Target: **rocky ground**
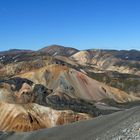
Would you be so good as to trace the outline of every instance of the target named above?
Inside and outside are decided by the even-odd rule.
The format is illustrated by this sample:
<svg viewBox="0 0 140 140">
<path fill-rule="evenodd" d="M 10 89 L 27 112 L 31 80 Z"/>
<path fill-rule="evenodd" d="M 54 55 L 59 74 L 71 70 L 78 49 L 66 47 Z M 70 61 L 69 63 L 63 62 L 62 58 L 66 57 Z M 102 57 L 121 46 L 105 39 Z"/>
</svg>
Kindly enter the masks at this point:
<svg viewBox="0 0 140 140">
<path fill-rule="evenodd" d="M 139 140 L 140 138 L 140 107 L 137 107 L 130 109 L 111 114 L 109 115 L 101 116 L 91 120 L 73 123 L 68 125 L 61 126 L 48 129 L 44 129 L 32 132 L 16 133 L 12 132 L 6 133 L 1 133 L 0 138 L 2 140 L 16 140 L 14 139 L 23 140 L 32 140 L 30 139 L 39 140 L 47 140 L 45 139 L 54 140 Z"/>
</svg>

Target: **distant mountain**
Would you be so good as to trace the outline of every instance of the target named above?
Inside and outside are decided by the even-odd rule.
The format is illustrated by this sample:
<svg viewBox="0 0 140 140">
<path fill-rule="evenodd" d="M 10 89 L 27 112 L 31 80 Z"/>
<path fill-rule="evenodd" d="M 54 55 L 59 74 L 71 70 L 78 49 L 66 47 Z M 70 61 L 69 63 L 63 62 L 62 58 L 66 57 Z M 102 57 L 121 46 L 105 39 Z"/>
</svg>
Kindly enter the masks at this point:
<svg viewBox="0 0 140 140">
<path fill-rule="evenodd" d="M 101 69 L 99 70 L 104 70 L 117 71 L 123 73 L 127 73 L 140 75 L 140 51 L 132 50 L 128 51 L 124 50 L 119 51 L 117 50 L 86 50 L 84 51 L 80 51 L 71 56 L 74 60 L 76 60 L 79 64 L 87 66 L 87 65 L 91 65 L 95 67 Z"/>
<path fill-rule="evenodd" d="M 34 52 L 32 50 L 28 50 L 16 49 L 9 49 L 11 50 L 4 51 L 0 51 L 0 55 L 7 55 L 21 53 L 27 53 Z"/>
<path fill-rule="evenodd" d="M 44 52 L 51 55 L 61 55 L 69 57 L 70 56 L 78 52 L 80 50 L 78 50 L 74 48 L 61 46 L 59 45 L 50 45 L 52 46 L 48 46 L 43 48 L 38 51 L 40 52 Z"/>
<path fill-rule="evenodd" d="M 35 51 L 30 50 L 26 50 L 14 49 L 10 49 L 12 50 L 5 51 L 1 51 L 0 54 L 0 62 L 4 64 L 11 63 L 12 62 L 16 62 L 23 59 L 24 58 L 29 54 L 33 53 Z"/>
</svg>

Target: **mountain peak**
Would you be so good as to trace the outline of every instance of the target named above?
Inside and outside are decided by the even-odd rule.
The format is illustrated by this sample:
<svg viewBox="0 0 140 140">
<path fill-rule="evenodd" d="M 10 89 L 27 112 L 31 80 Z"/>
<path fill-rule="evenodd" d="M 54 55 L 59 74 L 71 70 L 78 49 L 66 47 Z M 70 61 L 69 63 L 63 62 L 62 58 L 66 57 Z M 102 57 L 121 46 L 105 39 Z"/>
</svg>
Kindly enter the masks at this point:
<svg viewBox="0 0 140 140">
<path fill-rule="evenodd" d="M 78 52 L 79 50 L 76 49 L 71 47 L 66 47 L 59 45 L 54 44 L 54 45 L 47 46 L 39 50 L 41 52 L 45 52 L 51 55 L 58 54 L 56 55 L 70 56 Z"/>
</svg>

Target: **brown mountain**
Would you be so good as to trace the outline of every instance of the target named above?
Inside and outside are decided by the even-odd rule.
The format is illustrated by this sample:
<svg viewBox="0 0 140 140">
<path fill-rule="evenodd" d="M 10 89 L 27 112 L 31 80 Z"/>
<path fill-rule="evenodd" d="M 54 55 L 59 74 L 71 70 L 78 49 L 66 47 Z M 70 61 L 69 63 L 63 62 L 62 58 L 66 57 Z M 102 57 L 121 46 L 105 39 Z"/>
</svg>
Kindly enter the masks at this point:
<svg viewBox="0 0 140 140">
<path fill-rule="evenodd" d="M 103 50 L 89 50 L 79 51 L 75 49 L 56 45 L 51 45 L 53 46 L 46 47 L 38 51 L 15 50 L 6 52 L 1 52 L 0 63 L 0 115 L 2 119 L 0 121 L 0 130 L 7 131 L 30 131 L 43 128 L 47 128 L 65 124 L 68 124 L 76 121 L 85 120 L 97 117 L 101 115 L 105 115 L 130 108 L 139 105 L 140 97 L 140 93 L 139 86 L 140 88 L 139 61 L 139 51 L 133 51 L 135 50 L 127 51 Z"/>
<path fill-rule="evenodd" d="M 52 46 L 48 46 L 43 48 L 38 51 L 40 52 L 44 52 L 50 55 L 58 55 L 67 56 L 67 57 L 72 55 L 78 52 L 80 50 L 78 50 L 74 48 L 61 46 L 59 45 L 50 45 Z"/>
</svg>

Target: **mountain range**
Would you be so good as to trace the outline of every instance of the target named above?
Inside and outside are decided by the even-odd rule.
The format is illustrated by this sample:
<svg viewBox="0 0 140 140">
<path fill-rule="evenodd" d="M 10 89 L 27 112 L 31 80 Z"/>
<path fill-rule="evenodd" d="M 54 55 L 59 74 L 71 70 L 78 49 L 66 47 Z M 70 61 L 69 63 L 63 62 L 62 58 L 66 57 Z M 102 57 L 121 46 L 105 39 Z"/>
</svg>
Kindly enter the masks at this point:
<svg viewBox="0 0 140 140">
<path fill-rule="evenodd" d="M 19 139 L 19 135 L 26 135 L 32 137 L 39 134 L 43 134 L 42 137 L 45 136 L 49 138 L 49 132 L 52 136 L 55 133 L 59 135 L 59 129 L 62 134 L 64 130 L 68 137 L 69 135 L 68 130 L 75 134 L 68 139 L 77 139 L 80 132 L 86 131 L 86 125 L 87 127 L 87 133 L 83 134 L 83 139 L 92 139 L 93 135 L 90 136 L 89 127 L 97 127 L 90 130 L 97 132 L 99 139 L 104 139 L 104 133 L 102 133 L 101 125 L 104 125 L 102 120 L 108 120 L 108 118 L 117 120 L 117 114 L 120 118 L 124 112 L 125 116 L 128 120 L 129 111 L 133 113 L 138 110 L 140 103 L 140 51 L 134 50 L 107 50 L 95 49 L 79 50 L 74 48 L 57 45 L 51 45 L 36 51 L 30 50 L 20 50 L 16 49 L 0 52 L 0 119 L 0 132 L 1 130 L 0 138 L 5 139 Z M 116 129 L 115 125 L 117 126 L 115 122 L 111 121 L 109 125 L 105 123 L 105 129 L 111 131 L 109 127 Z M 75 127 L 79 129 L 79 133 L 74 133 L 73 130 Z M 113 132 L 111 132 L 111 136 L 105 137 L 113 140 Z M 116 139 L 120 137 L 120 133 L 116 133 Z M 67 139 L 65 134 L 65 136 L 59 139 Z M 100 130 L 102 135 L 100 138 L 99 134 Z M 10 132 L 14 130 L 14 134 Z M 121 124 L 119 122 L 119 129 Z M 122 118 L 121 121 L 126 118 Z M 123 138 L 122 134 L 121 138 Z"/>
</svg>

